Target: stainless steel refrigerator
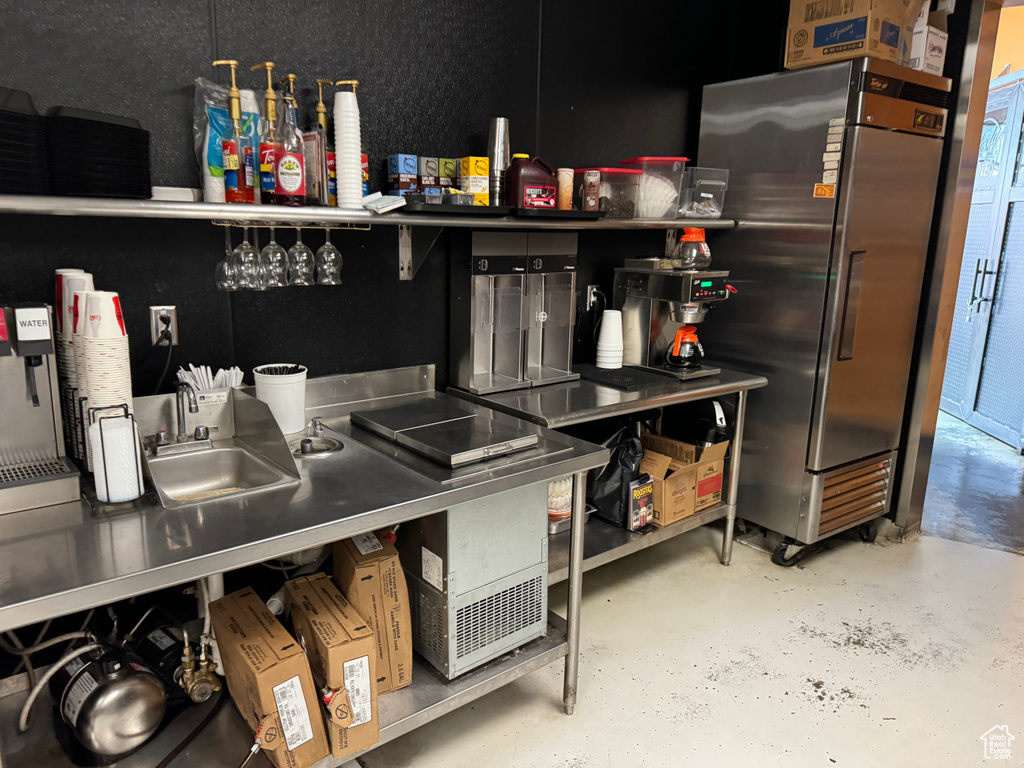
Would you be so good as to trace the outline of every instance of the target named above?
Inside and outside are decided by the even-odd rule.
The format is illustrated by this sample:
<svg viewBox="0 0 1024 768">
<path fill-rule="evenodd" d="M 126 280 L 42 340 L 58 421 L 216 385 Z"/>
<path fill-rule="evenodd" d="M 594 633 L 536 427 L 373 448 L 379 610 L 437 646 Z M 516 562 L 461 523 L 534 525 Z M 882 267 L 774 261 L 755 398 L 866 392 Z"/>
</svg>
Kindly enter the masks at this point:
<svg viewBox="0 0 1024 768">
<path fill-rule="evenodd" d="M 738 227 L 710 239 L 715 268 L 728 269 L 738 293 L 700 333 L 709 358 L 768 377 L 769 387 L 749 393 L 741 479 L 742 517 L 806 545 L 887 514 L 895 475 L 950 92 L 950 81 L 869 58 L 711 86 L 704 88 L 698 164 L 731 170 L 724 214 L 738 221 Z"/>
</svg>

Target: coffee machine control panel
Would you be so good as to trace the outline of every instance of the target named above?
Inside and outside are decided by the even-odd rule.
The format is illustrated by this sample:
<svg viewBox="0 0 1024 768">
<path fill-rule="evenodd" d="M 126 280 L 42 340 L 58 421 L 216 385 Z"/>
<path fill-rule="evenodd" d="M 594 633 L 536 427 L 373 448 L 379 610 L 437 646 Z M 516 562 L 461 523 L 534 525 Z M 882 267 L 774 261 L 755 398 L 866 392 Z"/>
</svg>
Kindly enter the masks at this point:
<svg viewBox="0 0 1024 768">
<path fill-rule="evenodd" d="M 728 294 L 725 277 L 695 274 L 689 284 L 689 295 L 688 302 L 706 302 L 726 299 Z"/>
</svg>

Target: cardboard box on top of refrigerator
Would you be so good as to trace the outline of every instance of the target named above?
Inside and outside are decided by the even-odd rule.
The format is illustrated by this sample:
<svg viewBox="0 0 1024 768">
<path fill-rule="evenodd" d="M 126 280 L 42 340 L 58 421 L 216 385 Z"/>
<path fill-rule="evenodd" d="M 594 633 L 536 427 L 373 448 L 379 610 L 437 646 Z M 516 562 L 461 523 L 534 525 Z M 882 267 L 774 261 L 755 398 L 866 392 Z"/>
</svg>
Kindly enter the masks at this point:
<svg viewBox="0 0 1024 768">
<path fill-rule="evenodd" d="M 790 0 L 790 12 L 786 47 L 785 68 L 795 69 L 866 56 L 901 64 L 909 63 L 914 25 L 925 0 Z"/>
<path fill-rule="evenodd" d="M 928 4 L 926 3 L 916 21 L 913 33 L 909 68 L 942 77 L 948 39 L 947 16 L 944 12 L 929 13 Z"/>
<path fill-rule="evenodd" d="M 307 768 L 328 755 L 329 751 L 317 695 L 307 657 L 299 643 L 285 629 L 256 594 L 247 588 L 212 602 L 210 606 L 211 622 L 218 643 L 228 690 L 240 713 L 254 733 L 259 729 L 265 753 L 277 768 Z"/>
<path fill-rule="evenodd" d="M 641 438 L 645 453 L 640 465 L 640 471 L 651 475 L 655 484 L 654 507 L 654 523 L 659 526 L 666 526 L 723 501 L 724 459 L 729 445 L 727 441 L 702 448 L 669 438 L 645 433 Z"/>
<path fill-rule="evenodd" d="M 285 587 L 294 633 L 305 650 L 324 705 L 321 709 L 333 758 L 341 758 L 369 748 L 379 741 L 376 671 L 376 646 L 372 631 L 367 623 L 325 574 L 318 573 L 288 581 Z"/>
<path fill-rule="evenodd" d="M 334 582 L 359 614 L 366 620 L 374 634 L 376 650 L 376 679 L 379 694 L 410 685 L 412 673 L 412 644 L 410 608 L 407 585 L 396 548 L 390 540 L 373 532 L 333 543 Z"/>
</svg>

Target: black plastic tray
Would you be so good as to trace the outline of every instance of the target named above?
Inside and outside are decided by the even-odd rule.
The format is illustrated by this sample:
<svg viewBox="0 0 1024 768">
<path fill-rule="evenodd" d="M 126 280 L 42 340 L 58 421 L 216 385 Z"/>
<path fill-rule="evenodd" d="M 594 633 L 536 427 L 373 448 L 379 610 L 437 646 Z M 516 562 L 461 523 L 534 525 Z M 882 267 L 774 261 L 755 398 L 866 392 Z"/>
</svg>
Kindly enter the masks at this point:
<svg viewBox="0 0 1024 768">
<path fill-rule="evenodd" d="M 394 210 L 415 213 L 422 213 L 446 215 L 487 215 L 494 216 L 507 215 L 512 209 L 508 206 L 478 206 L 443 204 L 432 204 L 421 202 L 407 202 L 406 205 Z"/>
<path fill-rule="evenodd" d="M 573 210 L 569 211 L 553 209 L 531 208 L 515 208 L 514 212 L 516 216 L 532 218 L 555 218 L 581 220 L 595 220 L 605 216 L 605 211 L 581 211 Z"/>
</svg>

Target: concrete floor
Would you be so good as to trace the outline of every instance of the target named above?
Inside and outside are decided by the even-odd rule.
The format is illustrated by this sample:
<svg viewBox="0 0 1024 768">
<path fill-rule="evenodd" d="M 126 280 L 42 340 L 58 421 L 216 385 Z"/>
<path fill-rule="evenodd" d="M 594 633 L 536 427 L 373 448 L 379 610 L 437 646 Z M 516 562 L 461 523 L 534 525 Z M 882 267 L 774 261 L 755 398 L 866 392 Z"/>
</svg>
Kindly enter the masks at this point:
<svg viewBox="0 0 1024 768">
<path fill-rule="evenodd" d="M 936 430 L 922 528 L 926 534 L 987 547 L 1024 554 L 1024 458 L 1009 446 L 940 410 Z"/>
<path fill-rule="evenodd" d="M 772 566 L 766 554 L 738 545 L 731 568 L 717 565 L 718 531 L 705 527 L 592 572 L 585 577 L 580 699 L 574 718 L 560 714 L 561 664 L 544 669 L 361 758 L 365 768 L 478 768 L 619 768 L 695 766 L 967 766 L 983 764 L 981 734 L 1003 723 L 1019 738 L 1011 766 L 1024 759 L 1024 557 L 927 535 L 910 543 L 842 541 L 833 549 L 790 570 Z M 551 589 L 553 607 L 564 606 L 564 584 Z"/>
</svg>

